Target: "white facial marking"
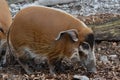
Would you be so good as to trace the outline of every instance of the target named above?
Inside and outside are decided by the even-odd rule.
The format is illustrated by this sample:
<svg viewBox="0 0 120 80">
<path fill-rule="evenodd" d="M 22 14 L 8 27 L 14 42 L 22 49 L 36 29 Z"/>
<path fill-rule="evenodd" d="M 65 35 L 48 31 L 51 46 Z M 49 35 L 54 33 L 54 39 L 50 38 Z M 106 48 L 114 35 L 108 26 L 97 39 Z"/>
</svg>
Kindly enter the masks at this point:
<svg viewBox="0 0 120 80">
<path fill-rule="evenodd" d="M 89 44 L 90 43 L 85 42 L 83 43 L 88 44 L 89 48 L 90 49 L 85 49 L 81 46 L 83 45 L 80 45 L 80 50 L 86 55 L 88 55 L 86 56 L 90 59 L 88 60 L 94 60 L 95 62 L 94 58 L 95 60 L 94 48 L 92 49 Z"/>
<path fill-rule="evenodd" d="M 71 57 L 70 58 L 72 61 L 74 59 L 76 61 L 80 61 L 79 53 L 77 52 L 79 52 L 78 49 L 79 48 L 75 48 L 73 51 L 73 53 Z"/>
<path fill-rule="evenodd" d="M 82 46 L 80 46 L 80 50 L 86 55 L 87 55 L 89 54 L 89 50 L 85 49 L 84 50 Z"/>
<path fill-rule="evenodd" d="M 94 51 L 94 49 L 93 47 L 92 54 L 92 61 L 93 59 L 96 66 L 96 59 Z"/>
</svg>

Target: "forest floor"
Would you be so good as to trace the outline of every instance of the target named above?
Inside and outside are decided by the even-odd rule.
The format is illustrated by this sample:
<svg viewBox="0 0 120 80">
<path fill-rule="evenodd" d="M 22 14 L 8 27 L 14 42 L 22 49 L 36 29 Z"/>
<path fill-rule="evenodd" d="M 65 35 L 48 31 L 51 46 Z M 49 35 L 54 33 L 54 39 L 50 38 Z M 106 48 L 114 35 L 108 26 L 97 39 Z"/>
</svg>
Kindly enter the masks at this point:
<svg viewBox="0 0 120 80">
<path fill-rule="evenodd" d="M 95 51 L 97 66 L 97 73 L 87 73 L 86 69 L 83 66 L 82 68 L 79 62 L 77 62 L 71 65 L 75 65 L 74 66 L 69 68 L 68 66 L 65 66 L 65 72 L 61 72 L 56 74 L 57 75 L 56 77 L 52 77 L 49 73 L 49 71 L 47 66 L 48 65 L 42 66 L 46 68 L 43 68 L 38 71 L 35 71 L 35 73 L 30 75 L 25 74 L 24 70 L 23 70 L 19 64 L 7 65 L 9 66 L 4 67 L 0 67 L 0 80 L 80 80 L 80 79 L 76 79 L 73 77 L 77 76 L 81 77 L 85 76 L 84 79 L 81 79 L 82 80 L 116 80 L 120 80 L 120 41 L 110 41 L 112 42 L 106 41 L 97 41 L 95 47 Z M 103 14 L 106 10 L 110 12 L 108 13 L 115 12 L 119 13 L 119 7 L 117 7 L 117 6 L 113 8 L 114 7 L 109 8 L 109 7 L 105 9 L 103 7 L 105 6 L 98 6 L 98 8 L 94 9 L 94 6 L 88 5 L 90 4 L 84 5 L 85 4 L 77 5 L 81 3 L 76 2 L 74 3 L 65 4 L 61 5 L 56 5 L 52 7 L 59 8 L 68 12 L 69 12 L 74 15 L 83 15 L 83 14 L 87 15 L 91 13 L 91 14 L 96 12 L 97 9 L 99 14 L 101 12 L 103 12 Z M 112 20 L 114 15 L 114 19 L 120 19 L 120 18 L 119 14 L 118 16 L 111 14 L 105 14 L 99 15 L 100 14 L 93 16 L 87 16 L 87 18 L 82 16 L 82 18 L 79 16 L 77 16 L 79 18 L 85 22 L 87 24 L 103 23 L 107 21 L 108 21 L 108 23 L 111 18 Z M 19 12 L 20 7 L 18 6 L 24 6 L 22 5 L 17 5 L 13 4 L 15 5 L 11 5 L 11 9 L 13 17 L 15 15 L 18 10 Z M 86 76 L 89 79 L 85 79 Z M 95 4 L 97 5 L 96 2 Z M 81 11 L 84 10 L 83 12 Z M 98 3 L 99 5 L 99 2 Z M 82 8 L 84 9 L 81 9 Z M 102 9 L 104 10 L 101 10 Z M 69 66 L 69 63 L 68 64 Z"/>
<path fill-rule="evenodd" d="M 88 73 L 87 72 L 85 68 L 80 66 L 80 64 L 78 63 L 74 63 L 74 66 L 71 68 L 64 68 L 66 69 L 65 72 L 63 72 L 57 73 L 57 76 L 55 77 L 50 76 L 48 68 L 42 68 L 42 70 L 38 70 L 40 71 L 34 73 L 34 74 L 29 75 L 25 74 L 24 70 L 23 70 L 19 64 L 11 65 L 8 66 L 10 67 L 6 67 L 2 68 L 1 66 L 0 73 L 0 80 L 81 80 L 79 79 L 75 79 L 74 77 L 75 75 L 80 76 L 85 76 L 91 80 L 120 80 L 120 42 L 115 42 L 101 41 L 97 41 L 95 47 L 95 51 L 97 64 L 96 68 L 97 66 L 97 73 L 92 74 Z M 84 80 L 88 80 L 86 79 L 81 79 Z"/>
</svg>

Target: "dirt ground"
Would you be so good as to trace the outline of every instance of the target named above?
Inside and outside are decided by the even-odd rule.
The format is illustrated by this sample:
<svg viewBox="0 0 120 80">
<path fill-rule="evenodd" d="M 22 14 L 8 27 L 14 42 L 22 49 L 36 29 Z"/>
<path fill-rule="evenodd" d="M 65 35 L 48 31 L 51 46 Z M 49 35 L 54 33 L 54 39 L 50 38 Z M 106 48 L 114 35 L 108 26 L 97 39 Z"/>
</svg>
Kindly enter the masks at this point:
<svg viewBox="0 0 120 80">
<path fill-rule="evenodd" d="M 83 76 L 83 75 L 87 77 L 91 80 L 120 80 L 120 42 L 118 41 L 119 42 L 115 42 L 101 41 L 103 42 L 98 41 L 96 42 L 95 51 L 97 63 L 97 73 L 91 74 L 93 73 L 87 73 L 86 69 L 83 67 L 81 67 L 79 63 L 75 63 L 71 65 L 75 65 L 72 67 L 64 66 L 65 68 L 65 72 L 61 72 L 57 73 L 57 76 L 55 77 L 50 76 L 48 68 L 44 65 L 39 71 L 35 71 L 35 73 L 31 75 L 24 74 L 26 73 L 24 71 L 19 64 L 9 65 L 7 66 L 9 67 L 0 67 L 0 80 L 81 80 L 79 79 L 74 79 L 73 76 L 77 75 L 82 76 Z M 84 79 L 82 80 L 86 80 L 88 79 Z M 66 64 L 69 65 L 69 63 Z"/>
</svg>

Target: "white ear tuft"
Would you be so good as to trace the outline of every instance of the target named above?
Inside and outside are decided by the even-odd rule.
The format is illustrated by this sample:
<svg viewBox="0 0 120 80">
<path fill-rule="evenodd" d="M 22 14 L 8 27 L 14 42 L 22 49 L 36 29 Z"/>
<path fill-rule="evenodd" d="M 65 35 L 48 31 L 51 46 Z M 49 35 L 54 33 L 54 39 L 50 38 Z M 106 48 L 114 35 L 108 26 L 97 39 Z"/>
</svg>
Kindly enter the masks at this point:
<svg viewBox="0 0 120 80">
<path fill-rule="evenodd" d="M 75 29 L 69 29 L 71 30 L 61 31 L 55 39 L 55 40 L 59 40 L 63 34 L 67 34 L 71 37 L 74 42 L 77 42 L 78 40 L 78 31 Z"/>
</svg>

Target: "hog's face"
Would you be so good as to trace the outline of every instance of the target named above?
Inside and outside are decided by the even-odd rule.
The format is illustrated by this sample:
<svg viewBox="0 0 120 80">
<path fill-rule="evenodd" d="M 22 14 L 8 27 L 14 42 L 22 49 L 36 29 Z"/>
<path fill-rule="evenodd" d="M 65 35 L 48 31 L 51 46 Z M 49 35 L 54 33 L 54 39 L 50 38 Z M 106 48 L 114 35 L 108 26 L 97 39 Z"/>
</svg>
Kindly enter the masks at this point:
<svg viewBox="0 0 120 80">
<path fill-rule="evenodd" d="M 77 30 L 75 29 L 70 29 L 72 30 L 68 30 L 60 32 L 56 39 L 54 40 L 59 40 L 60 39 L 62 35 L 67 34 L 71 37 L 71 39 L 74 43 L 78 42 L 76 43 L 80 45 L 79 46 L 76 46 L 78 47 L 74 49 L 72 53 L 74 54 L 71 56 L 71 60 L 74 59 L 75 56 L 75 58 L 79 56 L 76 55 L 79 55 L 80 56 L 80 60 L 87 69 L 89 72 L 96 72 L 96 60 L 94 52 L 94 37 L 93 33 L 90 32 L 89 34 L 83 33 L 87 35 L 85 36 L 81 36 L 84 37 L 84 40 L 80 42 L 80 44 L 79 43 L 79 37 L 78 39 L 79 34 Z"/>
<path fill-rule="evenodd" d="M 78 49 L 80 57 L 80 60 L 83 65 L 87 68 L 88 72 L 96 72 L 96 60 L 94 52 L 94 36 L 91 32 L 91 34 L 87 35 L 84 41 L 85 42 L 83 42 L 79 45 L 79 49 Z"/>
</svg>

